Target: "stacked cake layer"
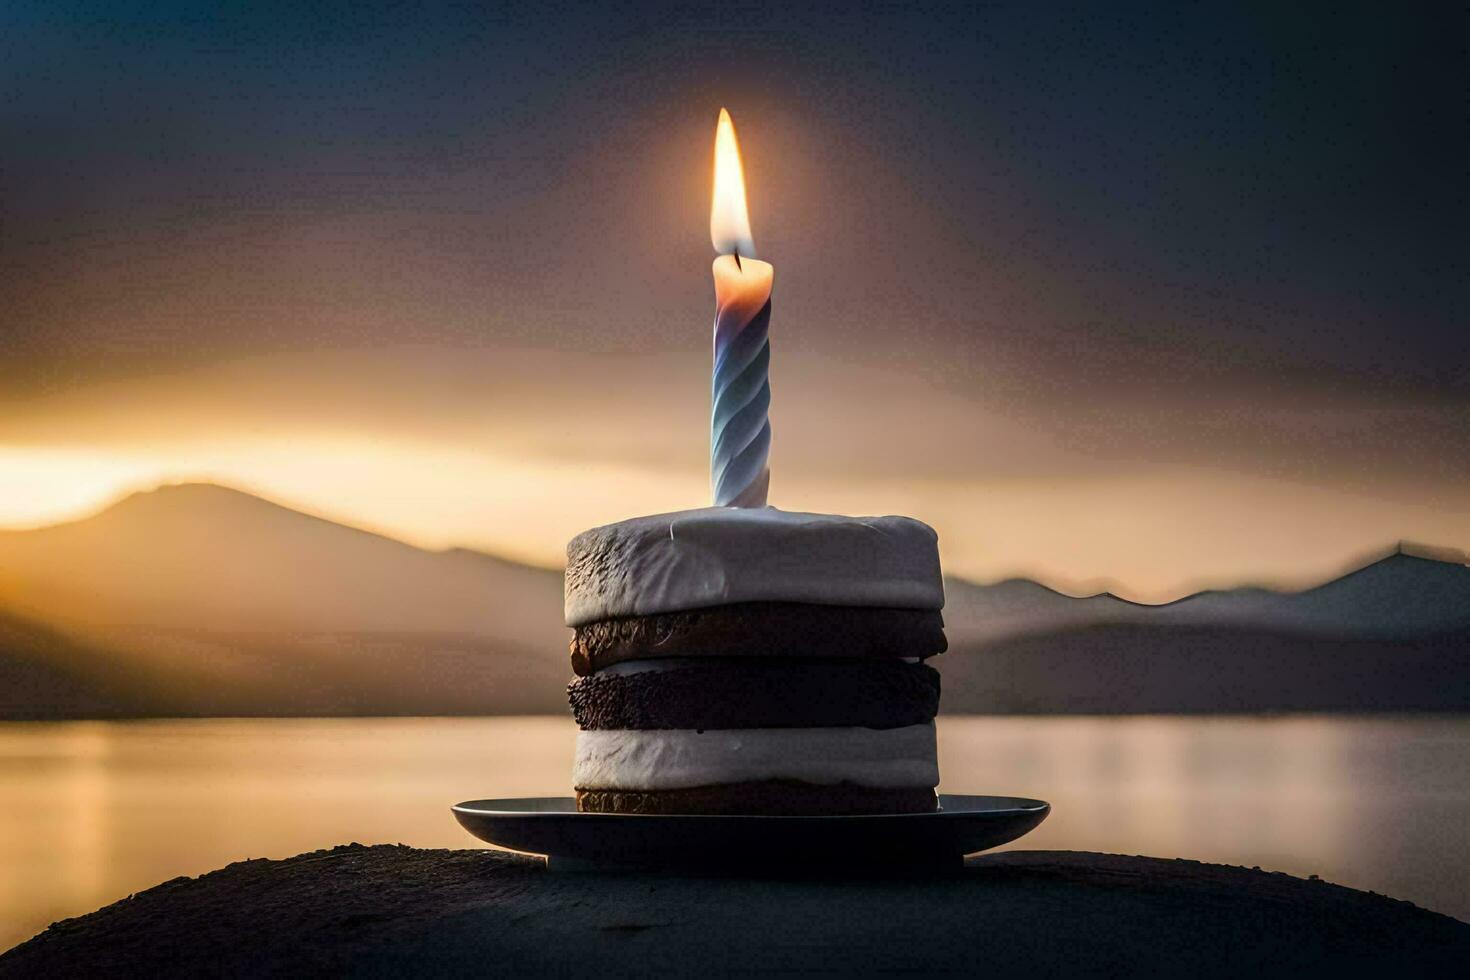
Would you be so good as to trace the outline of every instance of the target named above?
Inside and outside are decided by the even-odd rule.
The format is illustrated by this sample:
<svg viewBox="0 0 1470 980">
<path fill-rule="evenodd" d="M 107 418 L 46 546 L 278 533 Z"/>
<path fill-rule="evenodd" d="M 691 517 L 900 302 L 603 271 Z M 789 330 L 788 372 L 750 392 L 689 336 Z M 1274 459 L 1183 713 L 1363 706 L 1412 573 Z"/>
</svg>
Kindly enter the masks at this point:
<svg viewBox="0 0 1470 980">
<path fill-rule="evenodd" d="M 853 518 L 758 509 L 711 508 L 629 520 L 583 533 L 568 545 L 566 621 L 573 628 L 571 706 L 580 729 L 574 775 L 579 809 L 602 812 L 819 814 L 932 811 L 938 778 L 933 721 L 939 701 L 939 675 L 922 660 L 943 651 L 943 590 L 934 532 L 923 523 L 900 517 Z"/>
</svg>

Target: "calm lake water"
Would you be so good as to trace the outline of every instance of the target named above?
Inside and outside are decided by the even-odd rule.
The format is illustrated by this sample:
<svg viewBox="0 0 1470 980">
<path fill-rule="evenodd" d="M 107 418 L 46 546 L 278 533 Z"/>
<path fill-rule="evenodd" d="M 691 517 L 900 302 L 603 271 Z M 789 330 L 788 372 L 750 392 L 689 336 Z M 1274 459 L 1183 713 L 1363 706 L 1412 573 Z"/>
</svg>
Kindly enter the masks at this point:
<svg viewBox="0 0 1470 980">
<path fill-rule="evenodd" d="M 449 804 L 471 798 L 567 794 L 574 728 L 567 718 L 235 720 L 0 724 L 0 949 L 8 948 L 59 918 L 80 914 L 178 875 L 196 875 L 247 857 L 282 857 L 343 842 L 398 842 L 427 847 L 476 847 L 448 814 Z M 943 791 L 1032 796 L 1051 800 L 1055 812 L 1039 829 L 1013 846 L 1178 856 L 1312 875 L 1401 898 L 1469 920 L 1470 911 L 1470 719 L 1215 718 L 944 718 L 939 722 Z"/>
</svg>

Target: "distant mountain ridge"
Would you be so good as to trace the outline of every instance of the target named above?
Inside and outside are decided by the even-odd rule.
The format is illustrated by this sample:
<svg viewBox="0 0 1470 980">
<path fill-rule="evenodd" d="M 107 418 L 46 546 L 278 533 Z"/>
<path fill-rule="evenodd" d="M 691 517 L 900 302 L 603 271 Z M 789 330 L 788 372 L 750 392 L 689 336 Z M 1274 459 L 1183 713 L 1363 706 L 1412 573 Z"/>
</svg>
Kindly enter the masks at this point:
<svg viewBox="0 0 1470 980">
<path fill-rule="evenodd" d="M 478 632 L 532 642 L 544 641 L 548 594 L 560 591 L 560 574 L 465 549 L 430 552 L 388 537 L 308 515 L 243 492 L 210 484 L 179 484 L 133 494 L 90 518 L 35 530 L 0 532 L 0 602 L 43 618 L 120 626 L 160 626 L 249 631 L 317 631 Z M 555 602 L 559 625 L 560 597 Z"/>
<path fill-rule="evenodd" d="M 121 713 L 204 715 L 516 713 L 564 710 L 568 636 L 562 625 L 561 575 L 465 549 L 434 552 L 298 512 L 231 488 L 187 483 L 132 495 L 91 518 L 37 530 L 0 532 L 0 608 L 16 626 L 0 636 L 0 658 L 31 663 L 33 672 L 63 670 Z M 42 630 L 70 641 L 66 657 L 47 653 L 19 640 Z M 35 705 L 30 714 L 68 714 L 78 695 L 72 691 L 54 705 Z"/>
<path fill-rule="evenodd" d="M 964 710 L 1004 712 L 1121 713 L 1312 711 L 1470 711 L 1470 572 L 1462 554 L 1400 545 L 1365 565 L 1317 587 L 1292 593 L 1254 587 L 1203 592 L 1158 606 L 1141 605 L 1107 594 L 1074 599 L 1024 579 L 989 586 L 949 583 L 946 616 L 953 655 L 940 658 L 947 693 L 958 690 Z"/>
<path fill-rule="evenodd" d="M 1395 637 L 1440 633 L 1470 628 L 1470 566 L 1461 552 L 1402 543 L 1338 578 L 1298 593 L 1254 587 L 1204 591 L 1159 605 L 1140 604 L 1106 593 L 1076 599 L 1027 579 L 1013 579 L 986 586 L 958 580 L 948 582 L 946 616 L 952 632 L 968 642 L 988 642 L 1012 636 L 1086 625 L 1148 624 L 1153 626 L 1246 628 L 1277 631 L 1368 637 Z"/>
<path fill-rule="evenodd" d="M 563 711 L 568 667 L 560 574 L 461 548 L 435 552 L 299 512 L 237 490 L 206 484 L 185 484 L 134 494 L 90 518 L 38 530 L 0 532 L 0 685 L 0 717 L 132 714 L 462 714 Z M 945 614 L 952 651 L 939 659 L 948 711 L 1470 710 L 1470 571 L 1460 554 L 1401 545 L 1373 562 L 1318 587 L 1294 593 L 1255 588 L 1208 591 L 1155 607 L 1104 594 L 1075 599 L 1024 578 L 983 585 L 949 578 Z"/>
</svg>

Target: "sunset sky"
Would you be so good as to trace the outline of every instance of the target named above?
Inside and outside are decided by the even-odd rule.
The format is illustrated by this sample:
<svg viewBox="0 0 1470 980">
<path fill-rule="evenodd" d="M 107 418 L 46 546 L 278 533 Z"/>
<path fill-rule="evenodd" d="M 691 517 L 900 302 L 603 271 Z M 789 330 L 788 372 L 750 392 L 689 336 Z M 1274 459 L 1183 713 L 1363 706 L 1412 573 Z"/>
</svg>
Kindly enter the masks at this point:
<svg viewBox="0 0 1470 980">
<path fill-rule="evenodd" d="M 772 504 L 793 510 L 911 513 L 938 528 L 947 569 L 983 580 L 1024 573 L 1077 592 L 1104 587 L 1154 601 L 1206 584 L 1310 583 L 1399 538 L 1470 549 L 1470 271 L 1467 267 L 1463 43 L 1453 25 L 1397 12 L 1176 9 L 1039 14 L 1027 5 L 943 13 L 864 6 L 718 4 L 705 15 L 642 3 L 503 14 L 467 6 L 432 15 L 401 5 L 260 4 L 220 14 L 171 4 L 18 4 L 0 9 L 0 527 L 68 520 L 159 481 L 213 480 L 428 546 L 468 545 L 555 565 L 569 536 L 595 523 L 707 503 L 711 150 L 717 110 L 728 106 L 740 131 L 756 245 L 774 267 Z"/>
</svg>

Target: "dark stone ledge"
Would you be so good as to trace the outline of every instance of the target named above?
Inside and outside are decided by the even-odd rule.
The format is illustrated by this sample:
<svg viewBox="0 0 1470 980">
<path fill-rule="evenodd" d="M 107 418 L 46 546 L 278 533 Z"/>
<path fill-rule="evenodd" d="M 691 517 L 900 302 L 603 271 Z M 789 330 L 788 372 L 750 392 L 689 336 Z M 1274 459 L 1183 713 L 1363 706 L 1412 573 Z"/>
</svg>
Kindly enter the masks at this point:
<svg viewBox="0 0 1470 980">
<path fill-rule="evenodd" d="M 447 851 L 353 844 L 280 861 L 248 860 L 195 879 L 178 878 L 86 916 L 65 920 L 0 957 L 0 977 L 92 975 L 514 975 L 542 973 L 596 977 L 764 972 L 845 975 L 895 971 L 925 974 L 1120 976 L 1354 976 L 1379 968 L 1398 976 L 1454 976 L 1470 959 L 1470 925 L 1413 905 L 1315 880 L 1189 861 L 1070 852 L 1009 852 L 971 858 L 964 870 L 935 877 L 865 878 L 858 863 L 846 878 L 725 878 L 551 873 L 540 860 L 486 850 Z"/>
</svg>

